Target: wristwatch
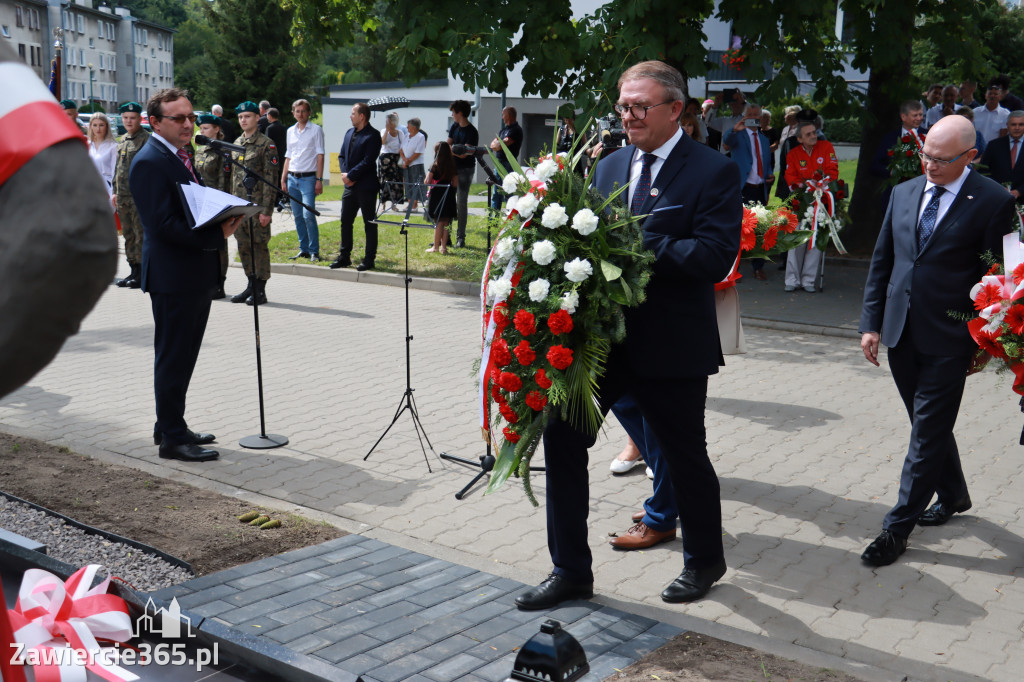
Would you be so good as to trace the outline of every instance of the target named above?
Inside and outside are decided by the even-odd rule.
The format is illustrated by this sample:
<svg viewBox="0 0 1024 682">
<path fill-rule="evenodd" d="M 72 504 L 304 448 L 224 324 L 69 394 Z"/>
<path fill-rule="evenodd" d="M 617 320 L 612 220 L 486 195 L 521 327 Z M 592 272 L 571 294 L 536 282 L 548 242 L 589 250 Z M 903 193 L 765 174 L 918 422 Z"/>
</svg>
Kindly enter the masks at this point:
<svg viewBox="0 0 1024 682">
<path fill-rule="evenodd" d="M 321 177 L 317 177 L 315 180 L 319 182 L 323 182 L 323 178 Z"/>
</svg>

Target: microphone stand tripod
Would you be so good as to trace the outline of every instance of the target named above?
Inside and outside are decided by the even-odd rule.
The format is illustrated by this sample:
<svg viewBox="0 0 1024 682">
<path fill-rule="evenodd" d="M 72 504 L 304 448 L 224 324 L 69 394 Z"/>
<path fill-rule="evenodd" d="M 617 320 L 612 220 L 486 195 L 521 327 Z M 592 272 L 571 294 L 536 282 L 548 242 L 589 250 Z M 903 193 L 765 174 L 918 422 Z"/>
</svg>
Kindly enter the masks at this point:
<svg viewBox="0 0 1024 682">
<path fill-rule="evenodd" d="M 259 434 L 245 437 L 239 440 L 239 446 L 251 449 L 271 449 L 287 445 L 289 440 L 286 436 L 266 433 L 261 354 L 261 339 L 258 308 L 260 304 L 254 285 L 255 275 L 249 277 L 249 285 L 253 292 L 254 333 L 255 338 L 260 430 Z M 262 182 L 272 188 L 279 194 L 287 196 L 311 211 L 316 215 L 320 215 L 315 207 L 311 207 L 285 193 L 281 189 L 233 158 L 232 152 L 225 149 L 216 149 L 227 161 L 246 172 L 243 184 L 247 191 L 247 200 L 252 204 L 252 193 L 258 182 Z M 250 252 L 255 253 L 253 229 L 249 229 Z"/>
<path fill-rule="evenodd" d="M 493 469 L 496 460 L 492 452 L 492 445 L 488 424 L 488 433 L 485 454 L 480 456 L 477 461 L 443 452 L 438 456 L 442 459 L 474 469 L 479 467 L 479 471 L 459 492 L 455 493 L 456 500 L 461 500 L 484 476 L 488 476 Z M 486 223 L 487 252 L 489 255 L 492 245 L 491 225 L 493 221 L 498 217 L 498 213 L 491 208 L 493 187 L 497 185 L 501 186 L 501 181 L 479 155 L 477 159 L 479 165 L 484 171 L 486 176 L 488 216 Z M 530 467 L 531 471 L 545 471 L 544 467 Z"/>
<path fill-rule="evenodd" d="M 410 333 L 410 313 L 409 292 L 412 279 L 409 275 L 409 229 L 412 201 L 410 200 L 406 208 L 404 218 L 401 223 L 375 218 L 374 222 L 380 224 L 400 225 L 400 234 L 404 236 L 405 256 L 404 282 L 405 292 L 405 333 L 406 387 L 392 420 L 362 460 L 366 461 L 397 421 L 403 412 L 408 410 L 411 415 L 414 427 L 429 473 L 433 473 L 424 445 L 424 439 L 432 453 L 436 453 L 426 434 L 418 413 L 413 394 L 414 390 L 411 386 L 411 342 L 414 338 Z M 426 187 L 421 183 L 400 183 L 406 190 L 408 185 Z M 390 189 L 390 185 L 400 184 L 386 181 L 384 185 Z M 445 197 L 451 187 L 445 187 Z"/>
</svg>

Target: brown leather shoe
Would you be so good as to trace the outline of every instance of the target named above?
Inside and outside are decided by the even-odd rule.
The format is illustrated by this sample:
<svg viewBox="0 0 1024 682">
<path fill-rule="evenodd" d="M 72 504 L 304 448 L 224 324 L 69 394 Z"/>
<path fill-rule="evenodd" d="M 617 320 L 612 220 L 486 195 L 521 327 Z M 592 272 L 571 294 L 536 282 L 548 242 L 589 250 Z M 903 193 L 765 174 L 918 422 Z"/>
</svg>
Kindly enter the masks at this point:
<svg viewBox="0 0 1024 682">
<path fill-rule="evenodd" d="M 631 516 L 631 520 L 635 523 L 641 522 L 646 514 L 645 509 L 641 508 L 640 510 L 634 512 Z"/>
<path fill-rule="evenodd" d="M 644 522 L 639 522 L 630 528 L 622 535 L 613 538 L 609 541 L 613 548 L 626 551 L 650 548 L 660 543 L 672 540 L 677 536 L 675 527 L 667 531 L 659 531 L 649 528 Z"/>
</svg>

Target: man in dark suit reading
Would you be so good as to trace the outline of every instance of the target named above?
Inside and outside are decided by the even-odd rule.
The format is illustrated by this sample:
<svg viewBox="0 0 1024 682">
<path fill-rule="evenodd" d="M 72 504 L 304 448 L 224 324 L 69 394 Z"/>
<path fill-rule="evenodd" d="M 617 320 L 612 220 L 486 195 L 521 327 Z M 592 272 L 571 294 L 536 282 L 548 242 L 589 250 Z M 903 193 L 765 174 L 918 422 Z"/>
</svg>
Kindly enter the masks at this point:
<svg viewBox="0 0 1024 682">
<path fill-rule="evenodd" d="M 214 435 L 189 431 L 184 416 L 187 390 L 200 349 L 211 305 L 211 294 L 220 284 L 218 249 L 224 239 L 233 234 L 240 222 L 239 218 L 228 219 L 218 227 L 191 230 L 177 185 L 193 182 L 202 183 L 194 169 L 186 147 L 191 140 L 196 117 L 186 91 L 172 87 L 155 93 L 148 102 L 147 109 L 153 132 L 148 142 L 136 155 L 131 165 L 129 184 L 144 231 L 142 259 L 142 289 L 150 294 L 155 326 L 154 337 L 154 385 L 157 419 L 154 429 L 154 441 L 160 446 L 159 457 L 195 462 L 216 459 L 219 453 L 201 446 L 216 440 Z"/>
<path fill-rule="evenodd" d="M 971 290 L 988 268 L 980 256 L 985 250 L 1001 257 L 1003 234 L 1010 232 L 1014 198 L 996 183 L 969 169 L 976 152 L 974 127 L 964 116 L 943 117 L 931 128 L 920 153 L 926 174 L 894 187 L 870 265 L 860 323 L 862 350 L 867 360 L 878 367 L 879 342 L 888 346 L 888 363 L 912 424 L 910 443 L 901 476 L 898 501 L 883 520 L 883 530 L 861 555 L 864 562 L 876 566 L 890 565 L 905 551 L 909 534 L 916 525 L 944 525 L 954 513 L 970 510 L 971 503 L 953 432 L 972 355 L 976 349 L 965 322 L 950 315 L 950 311 L 972 314 Z M 937 494 L 937 502 L 928 509 L 932 496 Z"/>
<path fill-rule="evenodd" d="M 594 187 L 606 194 L 627 183 L 631 189 L 621 195 L 634 215 L 644 215 L 644 245 L 657 256 L 644 304 L 626 311 L 626 340 L 612 349 L 598 392 L 603 413 L 624 394 L 633 397 L 665 456 L 682 527 L 685 565 L 681 575 L 661 593 L 666 602 L 687 602 L 702 598 L 726 570 L 722 539 L 720 490 L 717 476 L 707 454 L 704 418 L 708 376 L 717 372 L 722 360 L 714 302 L 714 284 L 728 275 L 739 249 L 742 212 L 739 167 L 721 154 L 683 134 L 678 122 L 684 107 L 684 79 L 674 67 L 653 60 L 634 65 L 620 77 L 617 110 L 632 143 L 599 162 L 593 177 Z M 589 598 L 593 592 L 592 556 L 586 537 L 589 505 L 588 450 L 597 437 L 583 428 L 554 416 L 544 434 L 548 546 L 555 569 L 541 585 L 516 598 L 520 609 L 545 609 L 572 598 Z"/>
<path fill-rule="evenodd" d="M 377 159 L 382 148 L 381 133 L 369 124 L 370 109 L 365 103 L 358 103 L 353 106 L 350 118 L 353 125 L 345 134 L 338 158 L 342 181 L 345 186 L 343 195 L 340 221 L 341 239 L 339 255 L 329 266 L 334 269 L 350 266 L 353 246 L 353 225 L 356 214 L 361 211 L 366 239 L 364 258 L 357 267 L 358 271 L 374 269 L 378 238 L 376 219 L 377 196 L 380 187 L 377 172 Z"/>
</svg>

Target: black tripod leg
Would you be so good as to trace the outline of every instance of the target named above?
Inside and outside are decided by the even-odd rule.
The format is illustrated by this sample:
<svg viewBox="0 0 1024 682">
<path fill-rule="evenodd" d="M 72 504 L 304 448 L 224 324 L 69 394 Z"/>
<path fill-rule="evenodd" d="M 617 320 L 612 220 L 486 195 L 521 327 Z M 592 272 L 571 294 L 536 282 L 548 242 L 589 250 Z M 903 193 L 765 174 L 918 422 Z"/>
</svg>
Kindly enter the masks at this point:
<svg viewBox="0 0 1024 682">
<path fill-rule="evenodd" d="M 363 461 L 366 461 L 368 458 L 398 420 L 404 409 L 411 408 L 405 400 L 405 396 L 403 394 L 403 399 L 391 422 L 371 448 L 369 452 L 364 456 Z"/>
<path fill-rule="evenodd" d="M 423 442 L 426 437 L 425 431 L 419 421 L 418 416 L 412 403 L 407 400 L 407 407 L 409 407 L 411 413 L 415 431 L 428 469 L 428 473 L 432 473 L 429 460 Z M 406 393 L 407 397 L 411 397 L 411 393 Z M 433 453 L 433 449 L 431 445 L 431 450 Z"/>
<path fill-rule="evenodd" d="M 409 395 L 412 405 L 411 410 L 414 421 L 422 432 L 423 433 L 423 437 L 426 441 L 432 452 L 434 452 L 434 448 L 430 442 L 420 420 L 414 396 L 410 392 Z"/>
<path fill-rule="evenodd" d="M 483 477 L 491 473 L 487 471 L 480 471 L 464 488 L 455 494 L 455 498 L 460 501 L 472 487 Z"/>
</svg>

